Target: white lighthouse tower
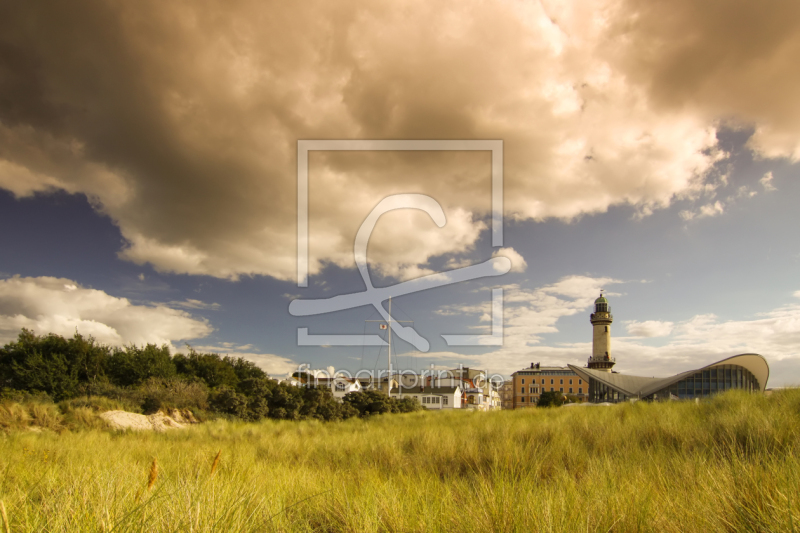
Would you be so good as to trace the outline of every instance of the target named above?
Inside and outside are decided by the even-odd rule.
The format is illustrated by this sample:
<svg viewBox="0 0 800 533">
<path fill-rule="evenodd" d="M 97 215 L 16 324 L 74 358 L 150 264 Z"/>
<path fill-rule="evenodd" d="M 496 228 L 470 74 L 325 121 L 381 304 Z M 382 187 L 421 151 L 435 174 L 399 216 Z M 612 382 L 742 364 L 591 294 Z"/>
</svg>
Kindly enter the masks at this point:
<svg viewBox="0 0 800 533">
<path fill-rule="evenodd" d="M 601 294 L 595 301 L 595 311 L 590 316 L 590 320 L 593 326 L 593 348 L 592 355 L 588 361 L 588 368 L 610 372 L 615 363 L 615 359 L 611 356 L 610 339 L 610 326 L 613 321 L 613 316 L 609 305 L 601 289 Z"/>
</svg>

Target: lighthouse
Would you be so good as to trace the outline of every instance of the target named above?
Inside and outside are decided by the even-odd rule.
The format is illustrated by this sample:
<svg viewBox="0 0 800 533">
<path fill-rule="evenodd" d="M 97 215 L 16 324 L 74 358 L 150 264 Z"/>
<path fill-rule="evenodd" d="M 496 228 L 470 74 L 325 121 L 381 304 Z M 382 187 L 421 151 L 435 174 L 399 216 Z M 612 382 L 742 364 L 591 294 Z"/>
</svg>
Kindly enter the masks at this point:
<svg viewBox="0 0 800 533">
<path fill-rule="evenodd" d="M 604 296 L 602 289 L 600 295 L 595 301 L 595 310 L 590 316 L 590 321 L 593 326 L 593 346 L 592 355 L 588 361 L 588 368 L 608 372 L 610 373 L 615 361 L 611 355 L 610 340 L 610 326 L 613 321 L 613 316 L 608 301 Z"/>
</svg>

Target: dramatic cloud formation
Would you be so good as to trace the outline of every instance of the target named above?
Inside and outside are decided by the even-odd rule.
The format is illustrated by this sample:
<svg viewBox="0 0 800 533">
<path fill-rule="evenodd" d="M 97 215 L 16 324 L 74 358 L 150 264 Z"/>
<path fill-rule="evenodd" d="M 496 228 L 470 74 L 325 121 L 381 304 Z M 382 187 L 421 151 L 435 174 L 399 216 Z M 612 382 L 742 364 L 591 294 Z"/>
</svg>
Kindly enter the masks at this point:
<svg viewBox="0 0 800 533">
<path fill-rule="evenodd" d="M 53 333 L 69 337 L 77 331 L 86 336 L 92 336 L 101 343 L 119 346 L 130 343 L 141 345 L 149 343 L 172 345 L 172 341 L 201 338 L 210 334 L 213 330 L 206 320 L 194 318 L 186 312 L 159 305 L 153 306 L 134 305 L 124 298 L 118 298 L 101 291 L 82 287 L 72 280 L 49 277 L 27 278 L 17 276 L 0 281 L 0 345 L 16 339 L 21 329 L 26 328 L 40 334 Z"/>
<path fill-rule="evenodd" d="M 84 194 L 117 224 L 128 243 L 120 256 L 136 263 L 152 263 L 158 270 L 229 278 L 256 273 L 292 280 L 296 273 L 296 141 L 300 139 L 504 139 L 506 216 L 519 219 L 571 218 L 628 203 L 644 216 L 680 197 L 694 197 L 706 190 L 715 163 L 723 157 L 714 135 L 721 124 L 755 128 L 749 146 L 763 157 L 800 158 L 800 75 L 794 65 L 800 49 L 800 5 L 794 0 L 716 2 L 617 0 L 528 3 L 514 2 L 284 2 L 116 2 L 77 0 L 73 2 L 7 2 L 0 9 L 0 184 L 18 196 L 56 189 Z M 395 212 L 384 215 L 371 240 L 370 259 L 383 274 L 405 278 L 427 273 L 430 257 L 471 251 L 490 213 L 489 153 L 314 153 L 310 157 L 310 270 L 313 275 L 330 263 L 351 268 L 353 237 L 366 214 L 388 193 L 421 192 L 435 197 L 445 208 L 449 223 L 440 230 L 421 212 Z M 696 216 L 720 215 L 724 206 L 713 202 Z"/>
</svg>

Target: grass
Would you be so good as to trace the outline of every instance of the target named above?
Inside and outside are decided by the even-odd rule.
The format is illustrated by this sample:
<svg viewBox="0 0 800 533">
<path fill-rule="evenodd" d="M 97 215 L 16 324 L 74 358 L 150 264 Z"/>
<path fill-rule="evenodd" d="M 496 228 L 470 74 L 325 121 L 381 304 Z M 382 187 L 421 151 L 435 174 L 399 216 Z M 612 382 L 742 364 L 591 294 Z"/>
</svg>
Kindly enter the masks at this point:
<svg viewBox="0 0 800 533">
<path fill-rule="evenodd" d="M 628 404 L 609 407 L 579 407 L 496 412 L 428 412 L 354 419 L 339 423 L 265 421 L 255 424 L 216 421 L 169 433 L 115 433 L 98 429 L 31 432 L 10 428 L 0 435 L 0 496 L 12 532 L 31 531 L 481 531 L 659 531 L 800 531 L 800 390 L 784 390 L 769 398 L 732 391 L 704 403 Z"/>
</svg>

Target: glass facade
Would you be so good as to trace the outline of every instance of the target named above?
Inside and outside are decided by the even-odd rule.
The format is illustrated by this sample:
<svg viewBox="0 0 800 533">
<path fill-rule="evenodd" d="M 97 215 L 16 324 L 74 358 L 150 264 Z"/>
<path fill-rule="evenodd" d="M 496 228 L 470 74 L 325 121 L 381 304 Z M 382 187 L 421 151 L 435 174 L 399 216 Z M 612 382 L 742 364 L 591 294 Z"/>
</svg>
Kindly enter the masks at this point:
<svg viewBox="0 0 800 533">
<path fill-rule="evenodd" d="M 737 365 L 719 365 L 698 372 L 682 380 L 654 393 L 646 398 L 655 400 L 672 398 L 687 399 L 709 396 L 722 391 L 733 389 L 741 389 L 751 392 L 760 390 L 759 383 L 752 373 L 745 368 Z"/>
<path fill-rule="evenodd" d="M 596 403 L 600 403 L 604 402 L 615 403 L 628 400 L 627 396 L 620 392 L 592 378 L 589 383 L 589 390 L 588 394 L 589 398 L 589 402 Z"/>
<path fill-rule="evenodd" d="M 699 371 L 681 380 L 651 394 L 641 399 L 650 400 L 689 399 L 707 397 L 716 393 L 732 389 L 745 390 L 751 392 L 761 390 L 758 381 L 752 373 L 742 366 L 722 364 Z M 589 401 L 595 403 L 606 402 L 615 403 L 628 400 L 628 396 L 592 378 L 589 384 Z"/>
</svg>

